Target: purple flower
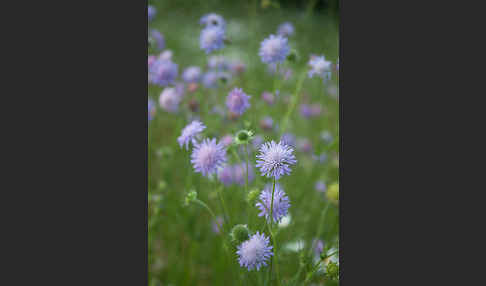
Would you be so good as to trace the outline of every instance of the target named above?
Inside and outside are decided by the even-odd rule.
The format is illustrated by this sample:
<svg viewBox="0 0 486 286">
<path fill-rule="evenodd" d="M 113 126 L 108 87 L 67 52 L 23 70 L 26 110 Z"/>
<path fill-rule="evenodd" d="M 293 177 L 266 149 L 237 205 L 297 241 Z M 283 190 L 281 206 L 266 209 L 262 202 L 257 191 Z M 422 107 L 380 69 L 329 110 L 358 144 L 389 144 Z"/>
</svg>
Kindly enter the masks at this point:
<svg viewBox="0 0 486 286">
<path fill-rule="evenodd" d="M 312 145 L 309 139 L 305 138 L 304 138 L 297 140 L 297 149 L 301 152 L 307 153 L 312 151 Z"/>
<path fill-rule="evenodd" d="M 206 127 L 203 123 L 197 120 L 194 120 L 183 129 L 182 132 L 181 136 L 179 136 L 177 140 L 181 148 L 184 144 L 186 147 L 186 151 L 188 148 L 189 142 L 192 142 L 193 146 L 197 143 L 196 138 Z"/>
<path fill-rule="evenodd" d="M 208 58 L 208 66 L 210 69 L 223 70 L 227 70 L 229 67 L 229 63 L 225 57 L 221 55 L 214 55 Z"/>
<path fill-rule="evenodd" d="M 177 112 L 179 104 L 182 99 L 182 95 L 174 88 L 165 88 L 160 95 L 159 100 L 160 107 L 167 111 L 173 113 Z"/>
<path fill-rule="evenodd" d="M 252 144 L 255 149 L 257 149 L 263 144 L 264 140 L 262 136 L 261 135 L 257 135 L 253 137 Z"/>
<path fill-rule="evenodd" d="M 162 86 L 166 86 L 173 83 L 177 76 L 178 70 L 178 65 L 174 63 L 170 60 L 161 60 L 160 58 L 153 62 L 149 71 L 149 81 L 154 84 Z"/>
<path fill-rule="evenodd" d="M 240 185 L 240 186 L 244 186 L 246 183 L 246 162 L 233 166 L 233 168 L 234 182 Z M 252 166 L 249 162 L 248 167 L 248 183 L 252 182 L 255 177 L 254 171 Z"/>
<path fill-rule="evenodd" d="M 203 16 L 200 20 L 200 24 L 206 27 L 218 27 L 223 29 L 224 30 L 226 26 L 226 24 L 223 17 L 219 15 L 214 13 L 210 13 Z"/>
<path fill-rule="evenodd" d="M 208 71 L 210 72 L 205 73 L 202 79 L 203 85 L 207 88 L 216 88 L 218 85 L 218 72 L 212 71 Z"/>
<path fill-rule="evenodd" d="M 166 50 L 162 52 L 159 55 L 158 59 L 165 61 L 170 61 L 172 60 L 173 52 L 170 50 Z"/>
<path fill-rule="evenodd" d="M 208 54 L 212 52 L 223 48 L 224 46 L 224 31 L 223 29 L 218 27 L 208 26 L 201 31 L 200 38 L 200 47 L 203 51 L 204 49 L 207 55 Z"/>
<path fill-rule="evenodd" d="M 315 186 L 315 190 L 319 192 L 325 192 L 327 188 L 325 182 L 321 180 L 317 180 L 319 181 L 316 181 Z"/>
<path fill-rule="evenodd" d="M 274 222 L 278 222 L 288 213 L 288 209 L 290 206 L 289 200 L 285 193 L 278 182 L 275 186 L 274 198 L 273 203 L 273 213 L 272 217 Z M 261 211 L 257 216 L 264 216 L 268 220 L 270 216 L 272 201 L 272 192 L 273 184 L 267 184 L 262 192 L 259 197 L 260 201 L 256 205 Z"/>
<path fill-rule="evenodd" d="M 308 74 L 311 79 L 315 74 L 316 74 L 325 80 L 329 79 L 331 75 L 331 69 L 332 65 L 330 61 L 326 61 L 324 56 L 320 56 L 316 57 L 313 57 L 309 62 L 310 67 L 311 65 L 311 69 Z"/>
<path fill-rule="evenodd" d="M 261 58 L 262 62 L 269 64 L 278 63 L 283 62 L 286 58 L 290 51 L 290 47 L 289 47 L 287 38 L 285 38 L 279 35 L 275 36 L 276 35 L 271 35 L 261 42 L 261 46 L 259 51 L 259 55 Z"/>
<path fill-rule="evenodd" d="M 194 83 L 199 81 L 201 77 L 201 70 L 199 67 L 195 66 L 192 66 L 185 69 L 182 76 L 183 80 L 187 83 Z"/>
<path fill-rule="evenodd" d="M 307 104 L 303 103 L 302 105 L 301 103 L 299 108 L 301 116 L 305 118 L 310 118 L 312 115 L 311 108 L 309 104 Z"/>
<path fill-rule="evenodd" d="M 234 183 L 234 173 L 233 166 L 228 164 L 219 169 L 217 175 L 218 175 L 218 179 L 226 186 L 229 186 Z"/>
<path fill-rule="evenodd" d="M 154 29 L 152 29 L 150 33 L 150 36 L 155 42 L 157 50 L 161 51 L 162 50 L 164 49 L 165 45 L 165 41 L 163 35 L 158 31 Z"/>
<path fill-rule="evenodd" d="M 156 14 L 156 12 L 157 12 L 155 7 L 151 5 L 149 5 L 148 8 L 148 21 L 152 21 L 154 18 Z"/>
<path fill-rule="evenodd" d="M 250 106 L 249 100 L 250 96 L 246 95 L 241 88 L 234 88 L 228 95 L 226 99 L 226 105 L 231 112 L 238 115 L 242 115 L 246 109 L 248 109 Z"/>
<path fill-rule="evenodd" d="M 264 91 L 266 92 L 263 92 L 261 96 L 263 101 L 265 101 L 267 104 L 272 105 L 274 102 L 274 97 L 272 93 L 268 92 Z"/>
<path fill-rule="evenodd" d="M 319 257 L 322 252 L 324 248 L 324 241 L 320 240 L 321 239 L 314 238 L 312 244 L 312 248 L 315 256 Z"/>
<path fill-rule="evenodd" d="M 294 34 L 294 26 L 289 22 L 285 22 L 278 27 L 278 31 L 277 33 L 282 36 L 287 37 L 288 37 Z"/>
<path fill-rule="evenodd" d="M 228 134 L 224 136 L 220 139 L 220 142 L 226 147 L 232 144 L 233 142 L 233 136 L 229 134 Z"/>
<path fill-rule="evenodd" d="M 216 139 L 210 139 L 205 138 L 202 142 L 194 144 L 193 151 L 191 155 L 191 163 L 192 163 L 196 173 L 202 173 L 203 176 L 208 176 L 212 174 L 216 173 L 217 169 L 223 166 L 226 161 L 226 149 L 221 143 L 217 143 Z"/>
<path fill-rule="evenodd" d="M 268 258 L 273 255 L 272 248 L 274 247 L 269 245 L 269 238 L 262 233 L 261 235 L 257 230 L 256 234 L 252 235 L 249 239 L 237 247 L 238 260 L 241 267 L 246 267 L 249 271 L 255 269 L 259 270 L 262 265 L 266 266 Z"/>
<path fill-rule="evenodd" d="M 156 112 L 156 108 L 155 103 L 150 97 L 148 100 L 148 120 L 151 121 Z"/>
<path fill-rule="evenodd" d="M 260 169 L 262 176 L 273 177 L 277 180 L 284 175 L 288 175 L 291 171 L 290 166 L 298 163 L 293 154 L 293 149 L 289 146 L 280 141 L 279 143 L 276 143 L 272 140 L 271 142 L 267 142 L 261 145 L 259 150 L 260 154 L 257 154 L 256 167 Z"/>
<path fill-rule="evenodd" d="M 271 130 L 273 126 L 273 119 L 269 116 L 265 116 L 265 117 L 261 119 L 260 124 L 261 128 L 265 130 Z"/>
<path fill-rule="evenodd" d="M 217 216 L 212 222 L 212 231 L 217 234 L 221 234 L 219 227 L 223 227 L 222 226 L 224 222 L 223 218 L 221 216 Z"/>
<path fill-rule="evenodd" d="M 327 159 L 327 155 L 324 153 L 322 153 L 322 154 L 318 156 L 315 154 L 312 155 L 312 157 L 314 160 L 319 162 L 320 163 L 324 163 Z"/>
<path fill-rule="evenodd" d="M 281 137 L 281 139 L 280 139 L 283 143 L 292 147 L 295 147 L 296 145 L 296 137 L 291 133 L 284 133 Z"/>
</svg>

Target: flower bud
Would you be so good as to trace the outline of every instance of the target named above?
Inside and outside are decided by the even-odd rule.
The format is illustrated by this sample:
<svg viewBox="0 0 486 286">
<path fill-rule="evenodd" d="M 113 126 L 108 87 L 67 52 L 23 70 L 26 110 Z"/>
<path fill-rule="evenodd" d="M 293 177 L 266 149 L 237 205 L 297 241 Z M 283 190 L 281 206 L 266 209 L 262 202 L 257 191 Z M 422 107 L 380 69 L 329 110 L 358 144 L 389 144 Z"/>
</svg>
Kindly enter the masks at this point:
<svg viewBox="0 0 486 286">
<path fill-rule="evenodd" d="M 331 185 L 327 191 L 326 196 L 328 200 L 337 205 L 339 204 L 339 183 L 335 183 Z"/>
<path fill-rule="evenodd" d="M 326 271 L 326 272 L 329 278 L 337 280 L 339 277 L 339 266 L 334 262 L 330 262 L 327 264 Z"/>
<path fill-rule="evenodd" d="M 185 199 L 185 205 L 187 205 L 196 200 L 197 198 L 197 192 L 195 190 L 191 190 L 187 195 Z"/>
<path fill-rule="evenodd" d="M 253 189 L 248 193 L 247 198 L 247 202 L 251 203 L 258 198 L 259 194 L 260 194 L 260 190 L 258 189 Z"/>
<path fill-rule="evenodd" d="M 238 224 L 233 227 L 230 234 L 232 243 L 234 246 L 239 245 L 245 241 L 249 239 L 250 232 L 247 226 L 247 225 Z"/>
<path fill-rule="evenodd" d="M 253 138 L 253 132 L 248 130 L 242 130 L 238 131 L 235 137 L 235 143 L 239 145 L 240 144 L 248 144 Z"/>
</svg>

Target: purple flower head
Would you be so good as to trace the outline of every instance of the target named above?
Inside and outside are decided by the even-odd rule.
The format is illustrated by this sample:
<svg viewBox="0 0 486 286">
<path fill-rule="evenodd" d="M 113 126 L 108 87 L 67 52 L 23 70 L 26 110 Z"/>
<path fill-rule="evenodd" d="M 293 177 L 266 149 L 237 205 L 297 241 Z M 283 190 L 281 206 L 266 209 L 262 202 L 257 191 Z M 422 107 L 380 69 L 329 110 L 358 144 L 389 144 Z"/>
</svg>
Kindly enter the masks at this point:
<svg viewBox="0 0 486 286">
<path fill-rule="evenodd" d="M 215 234 L 219 234 L 221 233 L 219 227 L 223 227 L 222 226 L 224 222 L 223 218 L 221 216 L 217 216 L 212 222 L 212 230 Z"/>
<path fill-rule="evenodd" d="M 201 31 L 200 38 L 200 47 L 203 51 L 204 49 L 207 55 L 208 54 L 212 52 L 223 48 L 224 46 L 224 31 L 222 28 L 216 27 L 208 26 Z"/>
<path fill-rule="evenodd" d="M 269 92 L 264 91 L 266 92 L 263 92 L 261 96 L 263 101 L 264 101 L 268 104 L 271 105 L 273 104 L 275 99 L 274 98 L 273 94 Z"/>
<path fill-rule="evenodd" d="M 317 57 L 313 57 L 309 62 L 310 67 L 311 65 L 311 69 L 307 75 L 311 78 L 316 74 L 325 80 L 330 78 L 332 65 L 330 61 L 326 61 L 324 56 L 319 56 Z"/>
<path fill-rule="evenodd" d="M 239 61 L 234 61 L 229 64 L 229 68 L 234 75 L 238 75 L 244 72 L 246 68 L 246 65 L 243 63 Z"/>
<path fill-rule="evenodd" d="M 265 117 L 261 119 L 260 124 L 261 128 L 265 130 L 271 130 L 273 126 L 273 119 L 269 116 L 265 116 Z"/>
<path fill-rule="evenodd" d="M 208 66 L 210 69 L 221 70 L 227 70 L 229 67 L 229 63 L 225 57 L 220 55 L 214 55 L 208 58 Z"/>
<path fill-rule="evenodd" d="M 315 256 L 319 257 L 322 252 L 324 248 L 324 241 L 320 240 L 321 239 L 314 238 L 312 244 L 312 248 Z"/>
<path fill-rule="evenodd" d="M 152 29 L 150 33 L 150 37 L 154 40 L 156 45 L 156 49 L 160 51 L 164 49 L 165 47 L 165 41 L 163 35 L 158 31 L 154 29 Z"/>
<path fill-rule="evenodd" d="M 166 50 L 162 52 L 161 52 L 158 57 L 158 59 L 165 61 L 170 61 L 172 60 L 173 52 L 170 50 Z"/>
<path fill-rule="evenodd" d="M 255 269 L 259 270 L 262 265 L 267 266 L 267 261 L 271 255 L 273 256 L 272 248 L 274 247 L 269 245 L 269 238 L 262 233 L 261 235 L 257 230 L 256 234 L 252 235 L 247 241 L 245 241 L 237 247 L 238 260 L 241 267 L 246 267 L 249 271 Z"/>
<path fill-rule="evenodd" d="M 315 190 L 319 192 L 325 192 L 327 188 L 327 187 L 324 181 L 320 180 L 318 180 L 315 184 Z"/>
<path fill-rule="evenodd" d="M 177 76 L 178 70 L 178 65 L 174 63 L 170 60 L 162 60 L 159 58 L 152 64 L 149 73 L 149 79 L 151 83 L 162 86 L 166 86 L 173 83 Z"/>
<path fill-rule="evenodd" d="M 246 183 L 246 163 L 242 163 L 234 166 L 233 169 L 234 178 L 234 182 L 240 185 L 240 186 L 244 186 Z M 253 181 L 255 177 L 254 171 L 252 165 L 248 163 L 248 181 L 249 183 Z"/>
<path fill-rule="evenodd" d="M 307 118 L 311 117 L 311 112 L 310 105 L 308 104 L 303 104 L 305 103 L 301 104 L 299 108 L 301 116 Z"/>
<path fill-rule="evenodd" d="M 259 51 L 259 55 L 261 58 L 262 62 L 269 64 L 278 63 L 283 62 L 286 58 L 290 51 L 290 47 L 289 47 L 287 38 L 283 37 L 279 35 L 275 36 L 276 35 L 271 35 L 261 42 L 261 46 Z"/>
<path fill-rule="evenodd" d="M 156 108 L 154 100 L 153 101 L 150 97 L 148 100 L 148 119 L 150 122 L 153 118 L 156 112 Z"/>
<path fill-rule="evenodd" d="M 208 176 L 215 173 L 226 161 L 226 149 L 221 143 L 217 143 L 216 139 L 210 139 L 212 140 L 206 138 L 201 142 L 194 145 L 193 151 L 191 155 L 191 163 L 192 163 L 196 173 L 202 173 L 203 176 Z"/>
<path fill-rule="evenodd" d="M 148 5 L 148 21 L 152 21 L 154 18 L 156 14 L 156 12 L 157 12 L 155 7 L 151 5 Z"/>
<path fill-rule="evenodd" d="M 220 141 L 225 147 L 226 147 L 232 144 L 234 139 L 233 140 L 233 136 L 229 134 L 228 134 L 224 136 L 223 136 Z"/>
<path fill-rule="evenodd" d="M 148 58 L 148 70 L 150 70 L 153 63 L 156 61 L 156 57 L 153 55 L 149 55 Z"/>
<path fill-rule="evenodd" d="M 315 104 L 311 104 L 310 107 L 310 114 L 312 117 L 316 117 L 320 115 L 322 110 L 322 108 L 320 104 L 316 103 Z"/>
<path fill-rule="evenodd" d="M 289 22 L 285 22 L 278 27 L 278 31 L 277 33 L 282 36 L 287 37 L 288 37 L 294 34 L 294 30 L 295 30 L 293 25 Z"/>
<path fill-rule="evenodd" d="M 206 27 L 218 27 L 223 29 L 224 30 L 226 26 L 226 23 L 223 17 L 219 15 L 214 13 L 210 13 L 203 16 L 200 20 L 200 24 Z"/>
<path fill-rule="evenodd" d="M 182 132 L 181 136 L 179 136 L 177 140 L 181 148 L 185 145 L 187 151 L 189 143 L 190 141 L 194 145 L 197 143 L 196 138 L 206 127 L 203 123 L 197 120 L 194 120 L 183 129 Z"/>
<path fill-rule="evenodd" d="M 195 83 L 199 81 L 201 77 L 201 70 L 199 67 L 195 66 L 192 66 L 185 69 L 182 76 L 183 80 L 187 83 Z"/>
<path fill-rule="evenodd" d="M 230 91 L 226 99 L 226 105 L 231 112 L 238 115 L 242 115 L 246 109 L 248 109 L 250 106 L 249 100 L 250 96 L 246 95 L 241 88 L 235 88 L 231 91 Z"/>
<path fill-rule="evenodd" d="M 228 164 L 224 166 L 218 170 L 218 179 L 226 186 L 230 186 L 234 181 L 234 173 L 233 166 Z"/>
<path fill-rule="evenodd" d="M 302 138 L 297 141 L 297 149 L 301 152 L 307 153 L 312 151 L 312 145 L 309 139 L 305 138 Z"/>
<path fill-rule="evenodd" d="M 281 137 L 281 139 L 280 140 L 285 144 L 292 147 L 296 147 L 296 136 L 291 133 L 284 133 Z"/>
<path fill-rule="evenodd" d="M 252 144 L 255 149 L 257 149 L 263 144 L 264 140 L 262 136 L 261 135 L 257 135 L 253 137 Z"/>
<path fill-rule="evenodd" d="M 210 72 L 205 73 L 202 79 L 203 85 L 207 88 L 216 88 L 218 85 L 218 72 L 212 71 L 208 71 Z"/>
<path fill-rule="evenodd" d="M 288 213 L 288 209 L 290 206 L 289 200 L 285 193 L 278 182 L 275 186 L 274 198 L 273 203 L 273 221 L 278 222 Z M 257 216 L 264 216 L 268 220 L 270 216 L 271 208 L 272 196 L 272 192 L 273 184 L 267 184 L 262 192 L 259 197 L 260 201 L 255 204 L 261 211 Z"/>
<path fill-rule="evenodd" d="M 296 164 L 297 160 L 293 154 L 293 149 L 289 146 L 280 141 L 279 143 L 276 143 L 272 140 L 271 142 L 267 142 L 261 145 L 259 150 L 260 154 L 257 154 L 256 167 L 260 169 L 262 176 L 273 177 L 277 180 L 284 175 L 288 175 L 291 171 L 290 166 Z"/>
<path fill-rule="evenodd" d="M 174 113 L 178 111 L 179 103 L 180 103 L 182 99 L 182 95 L 178 92 L 177 92 L 176 88 L 165 88 L 160 95 L 159 100 L 159 105 L 165 110 L 169 112 Z"/>
<path fill-rule="evenodd" d="M 322 154 L 318 156 L 315 154 L 312 155 L 313 160 L 317 161 L 317 162 L 322 164 L 322 163 L 326 162 L 327 158 L 327 155 L 324 153 L 322 153 Z"/>
</svg>

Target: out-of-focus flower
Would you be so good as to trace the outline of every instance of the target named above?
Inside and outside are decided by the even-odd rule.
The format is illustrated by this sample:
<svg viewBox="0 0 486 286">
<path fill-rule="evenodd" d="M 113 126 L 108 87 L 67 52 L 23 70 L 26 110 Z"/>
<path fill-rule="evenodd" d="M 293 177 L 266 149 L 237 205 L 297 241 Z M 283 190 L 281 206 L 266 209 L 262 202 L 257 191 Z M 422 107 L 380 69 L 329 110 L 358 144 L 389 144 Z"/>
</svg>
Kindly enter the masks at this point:
<svg viewBox="0 0 486 286">
<path fill-rule="evenodd" d="M 262 136 L 261 135 L 257 135 L 253 137 L 252 144 L 255 149 L 257 149 L 263 144 L 264 140 Z"/>
<path fill-rule="evenodd" d="M 155 17 L 157 12 L 155 7 L 151 5 L 148 5 L 148 21 L 152 21 Z"/>
<path fill-rule="evenodd" d="M 165 47 L 165 41 L 163 35 L 158 31 L 154 29 L 152 29 L 150 33 L 150 36 L 155 45 L 156 49 L 160 51 L 164 49 Z"/>
<path fill-rule="evenodd" d="M 233 142 L 233 136 L 230 134 L 226 134 L 228 135 L 223 136 L 220 141 L 221 141 L 222 144 L 226 147 L 232 144 Z"/>
<path fill-rule="evenodd" d="M 204 15 L 200 20 L 200 24 L 206 27 L 216 27 L 221 28 L 224 30 L 226 27 L 226 23 L 223 17 L 217 14 L 213 13 L 211 13 Z"/>
<path fill-rule="evenodd" d="M 261 46 L 259 51 L 259 55 L 261 58 L 262 62 L 269 64 L 279 63 L 283 62 L 286 58 L 290 51 L 290 47 L 289 47 L 287 38 L 283 37 L 279 35 L 275 36 L 276 35 L 271 35 L 265 39 L 261 42 Z"/>
<path fill-rule="evenodd" d="M 221 27 L 208 26 L 201 31 L 200 38 L 200 49 L 205 50 L 206 54 L 208 54 L 212 52 L 223 48 L 224 46 L 224 31 Z"/>
<path fill-rule="evenodd" d="M 331 73 L 331 69 L 332 65 L 330 61 L 327 61 L 323 55 L 311 59 L 309 62 L 311 69 L 308 74 L 311 79 L 314 75 L 317 75 L 326 80 L 330 79 Z"/>
<path fill-rule="evenodd" d="M 158 59 L 152 63 L 149 72 L 149 81 L 153 84 L 162 86 L 166 86 L 173 83 L 177 76 L 178 70 L 178 65 L 169 60 L 164 60 Z"/>
<path fill-rule="evenodd" d="M 170 50 L 166 50 L 162 52 L 159 55 L 158 59 L 165 61 L 170 61 L 172 60 L 173 52 Z"/>
<path fill-rule="evenodd" d="M 216 139 L 206 139 L 201 142 L 194 145 L 193 151 L 191 155 L 191 163 L 192 163 L 196 173 L 200 172 L 204 176 L 208 176 L 215 173 L 226 161 L 226 149 L 221 143 L 217 143 Z"/>
<path fill-rule="evenodd" d="M 234 180 L 235 183 L 241 185 L 239 186 L 244 186 L 246 183 L 246 162 L 243 162 L 243 163 L 235 165 L 233 168 Z M 252 165 L 248 163 L 248 183 L 252 182 L 255 177 L 254 171 Z"/>
<path fill-rule="evenodd" d="M 296 136 L 291 133 L 284 133 L 281 137 L 281 142 L 292 147 L 296 147 Z"/>
<path fill-rule="evenodd" d="M 203 123 L 197 120 L 194 120 L 183 129 L 180 136 L 177 139 L 178 142 L 181 148 L 184 144 L 186 147 L 186 151 L 188 148 L 188 146 L 190 142 L 194 145 L 197 143 L 196 139 L 197 137 L 206 127 Z"/>
<path fill-rule="evenodd" d="M 273 221 L 278 223 L 288 212 L 288 208 L 290 207 L 289 199 L 278 182 L 275 187 L 273 202 L 273 211 L 272 215 Z M 260 201 L 255 205 L 259 208 L 260 212 L 257 216 L 265 216 L 268 221 L 271 212 L 272 200 L 272 196 L 273 184 L 267 184 L 263 190 L 260 195 Z"/>
<path fill-rule="evenodd" d="M 260 147 L 259 153 L 257 156 L 256 167 L 260 169 L 262 176 L 273 177 L 277 180 L 284 175 L 288 175 L 291 171 L 290 166 L 296 164 L 297 160 L 293 154 L 293 149 L 287 145 L 282 142 L 276 143 L 273 141 L 264 143 Z"/>
<path fill-rule="evenodd" d="M 273 120 L 270 116 L 266 116 L 260 120 L 260 126 L 263 130 L 267 130 L 267 131 L 272 129 L 273 125 Z"/>
<path fill-rule="evenodd" d="M 150 98 L 148 100 L 148 121 L 150 122 L 153 118 L 155 116 L 156 110 L 155 102 Z"/>
<path fill-rule="evenodd" d="M 284 22 L 278 27 L 278 31 L 277 33 L 282 36 L 287 37 L 288 37 L 294 34 L 294 29 L 295 31 L 293 24 L 289 22 Z"/>
<path fill-rule="evenodd" d="M 269 92 L 265 91 L 264 91 L 261 96 L 263 101 L 264 101 L 268 104 L 271 105 L 273 104 L 275 99 L 274 98 L 273 94 Z"/>
<path fill-rule="evenodd" d="M 220 55 L 213 55 L 208 58 L 208 68 L 218 70 L 226 70 L 228 69 L 230 65 L 228 61 L 224 56 Z"/>
<path fill-rule="evenodd" d="M 212 222 L 212 231 L 216 234 L 221 234 L 220 227 L 222 227 L 222 226 L 224 222 L 223 218 L 221 216 L 217 216 Z"/>
<path fill-rule="evenodd" d="M 312 244 L 312 246 L 313 252 L 315 256 L 320 257 L 320 255 L 323 251 L 324 247 L 324 241 L 320 239 L 314 238 Z"/>
<path fill-rule="evenodd" d="M 232 165 L 227 164 L 219 169 L 218 172 L 218 179 L 226 186 L 230 186 L 234 181 L 234 169 Z"/>
<path fill-rule="evenodd" d="M 320 136 L 322 140 L 329 144 L 330 143 L 333 141 L 333 137 L 331 133 L 330 132 L 326 130 L 327 131 L 323 131 Z"/>
<path fill-rule="evenodd" d="M 195 83 L 199 81 L 201 77 L 201 70 L 199 67 L 195 66 L 192 66 L 185 69 L 182 76 L 183 80 L 187 83 Z"/>
<path fill-rule="evenodd" d="M 315 190 L 319 192 L 325 192 L 327 188 L 325 182 L 322 180 L 318 180 L 317 182 L 316 180 L 315 186 Z"/>
<path fill-rule="evenodd" d="M 312 151 L 312 145 L 309 139 L 305 138 L 302 138 L 297 140 L 297 149 L 301 152 L 307 153 Z"/>
<path fill-rule="evenodd" d="M 246 95 L 241 88 L 234 88 L 228 95 L 226 99 L 226 106 L 228 107 L 229 111 L 233 113 L 238 115 L 242 115 L 246 109 L 250 108 L 250 104 L 249 102 L 250 96 Z"/>
<path fill-rule="evenodd" d="M 160 95 L 159 100 L 160 107 L 169 112 L 174 113 L 178 111 L 179 103 L 181 102 L 182 98 L 181 94 L 177 92 L 175 88 L 165 88 Z"/>
<path fill-rule="evenodd" d="M 255 269 L 259 270 L 263 264 L 265 267 L 270 256 L 273 256 L 272 248 L 274 247 L 269 245 L 269 238 L 262 233 L 261 235 L 257 230 L 256 234 L 252 235 L 250 238 L 237 247 L 238 260 L 241 267 L 246 267 L 249 271 Z"/>
<path fill-rule="evenodd" d="M 212 71 L 208 71 L 208 72 L 204 74 L 202 79 L 203 85 L 207 88 L 216 88 L 218 85 L 218 72 Z"/>
</svg>

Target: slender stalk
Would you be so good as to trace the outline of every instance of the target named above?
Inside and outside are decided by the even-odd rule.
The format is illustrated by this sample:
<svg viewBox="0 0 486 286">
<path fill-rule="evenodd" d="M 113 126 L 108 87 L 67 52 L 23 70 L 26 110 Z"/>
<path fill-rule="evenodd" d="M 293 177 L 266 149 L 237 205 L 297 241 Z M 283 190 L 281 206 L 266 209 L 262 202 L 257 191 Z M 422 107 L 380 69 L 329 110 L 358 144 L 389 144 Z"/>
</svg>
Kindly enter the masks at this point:
<svg viewBox="0 0 486 286">
<path fill-rule="evenodd" d="M 297 104 L 300 95 L 300 91 L 302 87 L 304 81 L 307 74 L 305 70 L 301 73 L 301 75 L 296 86 L 296 90 L 295 90 L 291 104 L 283 120 L 282 127 L 281 126 L 280 138 L 282 135 L 285 131 L 290 117 Z"/>
<path fill-rule="evenodd" d="M 217 191 L 218 195 L 222 205 L 223 209 L 224 216 L 227 218 L 228 223 L 231 227 L 231 224 L 232 226 L 230 218 L 229 213 L 227 210 L 225 202 L 223 197 L 221 193 L 222 188 L 218 188 Z"/>
<path fill-rule="evenodd" d="M 270 261 L 270 265 L 269 278 L 271 282 L 271 275 L 273 264 L 273 260 L 275 260 L 275 267 L 277 279 L 277 285 L 280 285 L 280 281 L 278 265 L 277 250 L 277 242 L 276 237 L 273 231 L 273 212 L 274 194 L 276 182 L 276 181 L 275 177 L 273 181 L 272 195 L 270 213 L 270 218 L 269 216 L 270 222 L 270 226 L 267 221 L 267 225 L 269 229 L 270 235 L 272 239 L 273 245 L 274 254 L 272 260 Z"/>
<path fill-rule="evenodd" d="M 326 204 L 325 208 L 324 208 L 320 218 L 318 227 L 317 236 L 315 237 L 319 238 L 320 237 L 322 232 L 323 226 L 327 212 L 327 211 L 329 208 L 330 203 L 328 202 L 326 202 Z M 309 252 L 308 256 L 311 256 L 312 250 L 312 245 L 309 250 Z"/>
<path fill-rule="evenodd" d="M 248 181 L 249 175 L 248 171 L 249 159 L 248 149 L 247 145 L 249 144 L 245 144 L 246 161 L 246 183 L 245 190 L 247 194 L 248 192 Z"/>
</svg>

